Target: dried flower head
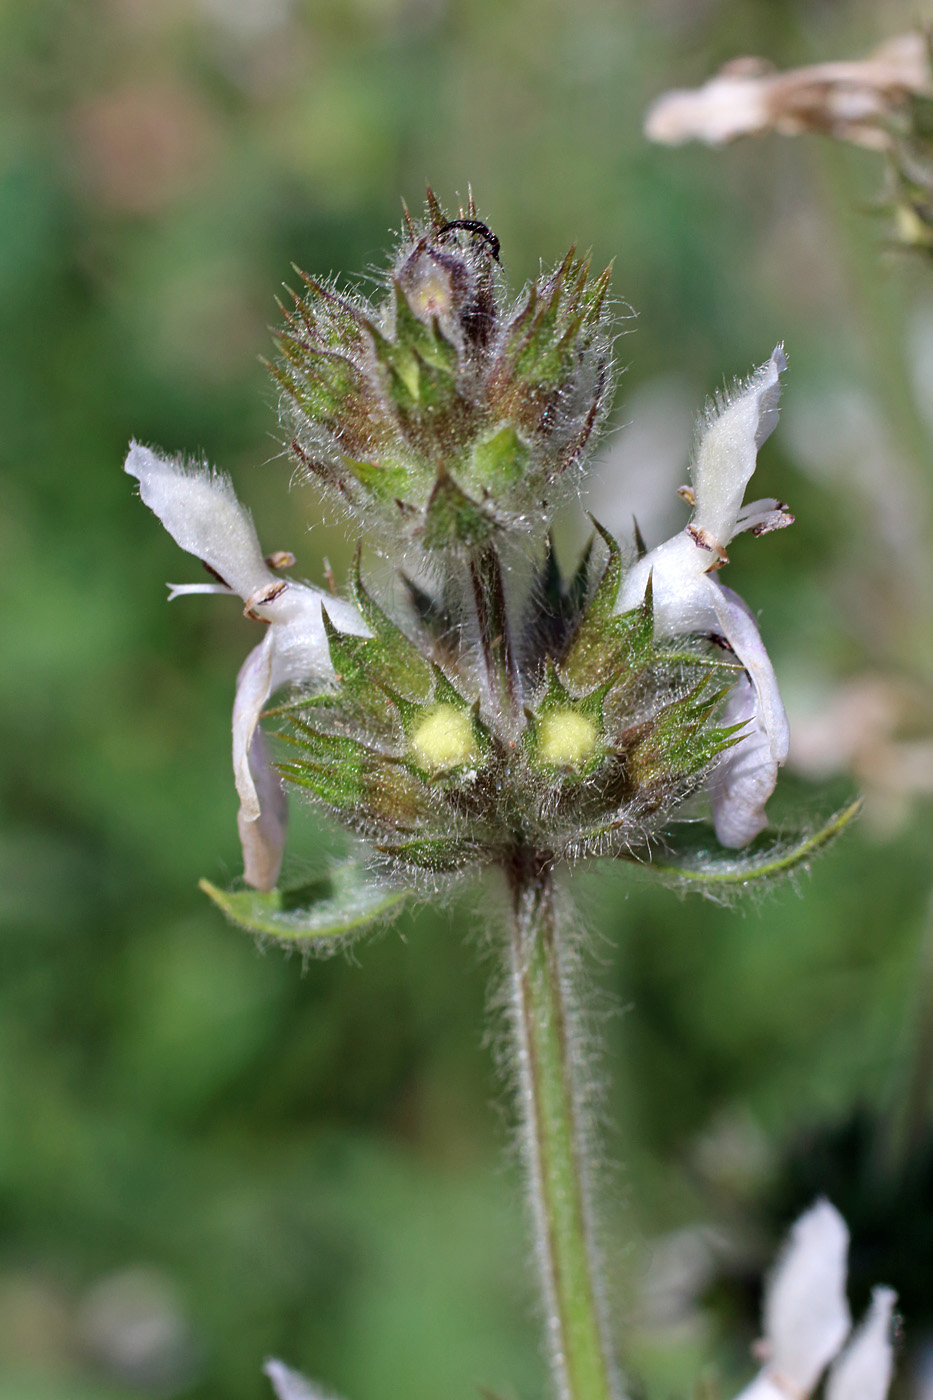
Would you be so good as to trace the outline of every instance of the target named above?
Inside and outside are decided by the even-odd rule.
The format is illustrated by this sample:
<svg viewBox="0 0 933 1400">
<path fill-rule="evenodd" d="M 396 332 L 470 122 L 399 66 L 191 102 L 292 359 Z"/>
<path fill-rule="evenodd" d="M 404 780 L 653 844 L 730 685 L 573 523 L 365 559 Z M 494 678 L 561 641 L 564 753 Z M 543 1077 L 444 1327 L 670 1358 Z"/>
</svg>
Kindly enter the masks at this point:
<svg viewBox="0 0 933 1400">
<path fill-rule="evenodd" d="M 651 104 L 644 123 L 648 139 L 672 146 L 696 139 L 717 147 L 741 137 L 774 131 L 786 135 L 817 133 L 885 154 L 887 162 L 887 187 L 879 207 L 892 215 L 894 240 L 900 245 L 930 252 L 933 248 L 933 70 L 928 32 L 910 32 L 888 40 L 862 60 L 829 62 L 779 73 L 763 58 L 741 58 L 731 62 L 699 89 L 669 91 Z"/>
<path fill-rule="evenodd" d="M 862 60 L 830 62 L 779 72 L 766 60 L 751 57 L 732 60 L 701 88 L 667 92 L 653 103 L 645 118 L 645 133 L 649 140 L 673 145 L 696 139 L 717 146 L 744 136 L 774 131 L 790 136 L 813 131 L 877 150 L 891 149 L 894 139 L 893 126 L 913 96 L 933 97 L 929 49 L 925 35 L 914 32 L 891 38 Z"/>
</svg>

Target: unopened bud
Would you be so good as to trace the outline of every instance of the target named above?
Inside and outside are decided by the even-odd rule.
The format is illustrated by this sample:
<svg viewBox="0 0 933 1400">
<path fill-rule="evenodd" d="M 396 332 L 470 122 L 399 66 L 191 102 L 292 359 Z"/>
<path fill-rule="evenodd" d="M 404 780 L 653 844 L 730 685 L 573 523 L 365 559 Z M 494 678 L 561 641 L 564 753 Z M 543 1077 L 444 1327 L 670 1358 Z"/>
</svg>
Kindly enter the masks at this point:
<svg viewBox="0 0 933 1400">
<path fill-rule="evenodd" d="M 499 240 L 470 207 L 450 220 L 429 193 L 426 219 L 409 225 L 386 283 L 388 295 L 380 306 L 352 300 L 308 278 L 279 338 L 283 360 L 273 371 L 281 387 L 293 453 L 302 465 L 370 521 L 375 510 L 392 530 L 427 550 L 470 553 L 515 526 L 544 529 L 571 483 L 608 405 L 610 344 L 603 310 L 609 274 L 590 281 L 588 260 L 570 252 L 558 268 L 529 285 L 516 305 L 505 289 L 499 268 Z"/>
<path fill-rule="evenodd" d="M 420 765 L 430 771 L 442 771 L 464 766 L 474 761 L 477 755 L 471 720 L 468 712 L 447 703 L 430 708 L 418 724 L 412 736 L 412 750 Z"/>
<path fill-rule="evenodd" d="M 542 764 L 557 767 L 580 768 L 591 758 L 596 748 L 597 732 L 593 721 L 586 716 L 572 710 L 563 710 L 544 717 L 540 723 L 538 742 L 538 757 Z"/>
</svg>

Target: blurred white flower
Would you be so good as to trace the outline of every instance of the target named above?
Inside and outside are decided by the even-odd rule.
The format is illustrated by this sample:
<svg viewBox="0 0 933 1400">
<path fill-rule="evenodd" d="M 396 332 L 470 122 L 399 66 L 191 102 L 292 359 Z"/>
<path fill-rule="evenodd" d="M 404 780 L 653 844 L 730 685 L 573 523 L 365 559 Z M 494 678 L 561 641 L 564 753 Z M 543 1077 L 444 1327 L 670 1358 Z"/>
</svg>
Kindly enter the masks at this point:
<svg viewBox="0 0 933 1400">
<path fill-rule="evenodd" d="M 670 91 L 654 101 L 645 118 L 645 133 L 649 140 L 672 145 L 696 139 L 717 146 L 742 136 L 772 131 L 793 135 L 808 131 L 821 132 L 871 149 L 886 150 L 893 144 L 889 126 L 900 105 L 910 93 L 931 93 L 931 71 L 926 36 L 917 31 L 891 38 L 862 60 L 823 63 L 780 73 L 760 58 L 741 58 L 731 62 L 699 89 Z"/>
<path fill-rule="evenodd" d="M 292 0 L 198 0 L 198 5 L 204 14 L 220 28 L 238 40 L 253 41 L 275 31 L 283 29 L 290 19 L 293 8 Z"/>
<path fill-rule="evenodd" d="M 891 838 L 909 821 L 917 803 L 933 794 L 933 703 L 927 686 L 910 679 L 863 672 L 838 683 L 809 676 L 792 697 L 794 729 L 789 761 L 791 768 L 813 781 L 821 782 L 843 773 L 855 781 L 864 798 L 865 819 L 875 836 Z"/>
<path fill-rule="evenodd" d="M 893 1306 L 897 1296 L 888 1288 L 876 1288 L 868 1315 L 840 1355 L 852 1325 L 845 1291 L 849 1234 L 843 1218 L 827 1200 L 821 1200 L 797 1221 L 766 1287 L 763 1314 L 764 1337 L 759 1348 L 766 1361 L 763 1369 L 736 1400 L 804 1400 L 813 1392 L 828 1364 L 836 1358 L 826 1386 L 826 1400 L 885 1400 L 893 1366 L 891 1335 Z"/>
<path fill-rule="evenodd" d="M 239 672 L 233 712 L 233 768 L 241 804 L 238 819 L 246 882 L 261 890 L 273 889 L 280 869 L 287 817 L 285 796 L 280 780 L 271 766 L 258 719 L 272 692 L 291 683 L 320 683 L 333 675 L 323 618 L 323 609 L 338 630 L 368 636 L 368 629 L 355 607 L 314 587 L 280 577 L 273 569 L 294 563 L 292 555 L 263 556 L 250 513 L 240 503 L 228 478 L 206 467 L 190 468 L 178 460 L 165 458 L 133 442 L 124 469 L 139 480 L 141 496 L 178 544 L 205 564 L 217 583 L 170 586 L 170 598 L 199 593 L 238 594 L 245 602 L 244 615 L 269 625 L 264 641 L 249 654 Z"/>
<path fill-rule="evenodd" d="M 137 1265 L 108 1274 L 93 1285 L 83 1299 L 78 1314 L 79 1334 L 85 1348 L 107 1369 L 138 1391 L 166 1397 L 187 1391 L 197 1379 L 201 1363 L 201 1350 L 172 1280 L 151 1265 Z"/>
<path fill-rule="evenodd" d="M 329 1400 L 328 1396 L 318 1388 L 311 1385 L 306 1379 L 277 1360 L 269 1359 L 263 1369 L 272 1384 L 277 1400 Z"/>
<path fill-rule="evenodd" d="M 744 492 L 756 466 L 757 451 L 777 424 L 779 377 L 787 364 L 781 347 L 777 347 L 769 360 L 728 396 L 718 396 L 708 406 L 692 472 L 693 486 L 682 491 L 695 509 L 688 527 L 641 558 L 624 578 L 617 605 L 619 613 L 639 605 L 651 580 L 655 624 L 659 634 L 709 636 L 730 648 L 746 671 L 728 696 L 724 724 L 745 726 L 738 740 L 721 758 L 711 787 L 715 828 L 719 840 L 728 847 L 743 847 L 766 826 L 764 807 L 775 786 L 778 766 L 786 759 L 790 737 L 775 675 L 752 614 L 740 597 L 710 577 L 729 560 L 725 548 L 736 534 L 749 529 L 757 535 L 792 523 L 793 518 L 779 501 L 765 498 L 743 506 Z"/>
<path fill-rule="evenodd" d="M 878 1287 L 873 1290 L 871 1306 L 863 1321 L 831 1368 L 825 1391 L 825 1400 L 885 1400 L 893 1372 L 892 1322 L 896 1293 L 888 1287 Z"/>
</svg>

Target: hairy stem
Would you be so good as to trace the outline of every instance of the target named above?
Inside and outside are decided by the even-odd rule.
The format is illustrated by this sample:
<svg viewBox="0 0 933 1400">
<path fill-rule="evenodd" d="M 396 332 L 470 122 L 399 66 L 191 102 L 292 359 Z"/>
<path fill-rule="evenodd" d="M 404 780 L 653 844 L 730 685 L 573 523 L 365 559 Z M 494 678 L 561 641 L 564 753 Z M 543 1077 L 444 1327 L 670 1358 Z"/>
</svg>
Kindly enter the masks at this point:
<svg viewBox="0 0 933 1400">
<path fill-rule="evenodd" d="M 569 999 L 568 951 L 561 938 L 551 873 L 528 862 L 518 861 L 510 874 L 513 913 L 511 931 L 511 1005 L 520 1076 L 519 1087 L 526 1161 L 530 1177 L 537 1254 L 542 1279 L 550 1360 L 559 1400 L 615 1400 L 621 1394 L 608 1343 L 590 1214 L 584 1113 Z"/>
</svg>

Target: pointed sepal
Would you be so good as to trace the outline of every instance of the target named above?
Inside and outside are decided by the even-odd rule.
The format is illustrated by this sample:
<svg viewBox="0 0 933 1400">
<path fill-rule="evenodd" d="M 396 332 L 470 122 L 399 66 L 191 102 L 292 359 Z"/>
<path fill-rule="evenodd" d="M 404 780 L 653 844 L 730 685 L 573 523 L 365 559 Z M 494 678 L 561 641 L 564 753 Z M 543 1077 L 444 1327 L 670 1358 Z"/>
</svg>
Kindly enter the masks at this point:
<svg viewBox="0 0 933 1400">
<path fill-rule="evenodd" d="M 611 679 L 616 686 L 630 683 L 642 674 L 651 661 L 654 648 L 653 602 L 650 587 L 638 606 L 620 615 L 616 611 L 623 570 L 621 550 L 614 537 L 593 519 L 593 525 L 606 547 L 607 557 L 602 574 L 562 662 L 562 672 L 571 685 L 582 688 L 595 686 Z"/>
</svg>

